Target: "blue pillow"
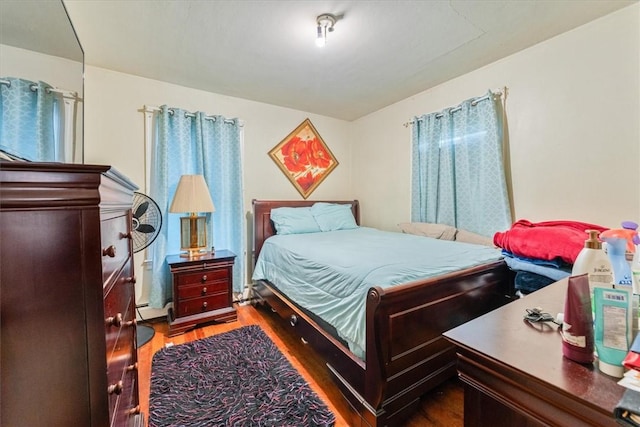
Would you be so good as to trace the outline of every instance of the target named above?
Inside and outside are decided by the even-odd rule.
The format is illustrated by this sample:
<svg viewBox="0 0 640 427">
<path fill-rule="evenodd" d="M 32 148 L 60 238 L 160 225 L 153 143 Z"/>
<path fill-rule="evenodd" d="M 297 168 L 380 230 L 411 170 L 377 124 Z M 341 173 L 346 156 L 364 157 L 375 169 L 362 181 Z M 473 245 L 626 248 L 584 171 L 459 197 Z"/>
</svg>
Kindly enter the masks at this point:
<svg viewBox="0 0 640 427">
<path fill-rule="evenodd" d="M 321 230 L 318 224 L 312 215 L 310 207 L 300 207 L 296 208 L 290 207 L 273 208 L 271 211 L 270 217 L 274 224 L 276 229 L 276 233 L 281 235 L 290 234 L 296 234 L 320 232 Z"/>
<path fill-rule="evenodd" d="M 314 204 L 311 208 L 311 212 L 322 232 L 329 231 L 353 229 L 358 227 L 351 209 L 351 204 L 333 204 L 320 202 Z"/>
</svg>

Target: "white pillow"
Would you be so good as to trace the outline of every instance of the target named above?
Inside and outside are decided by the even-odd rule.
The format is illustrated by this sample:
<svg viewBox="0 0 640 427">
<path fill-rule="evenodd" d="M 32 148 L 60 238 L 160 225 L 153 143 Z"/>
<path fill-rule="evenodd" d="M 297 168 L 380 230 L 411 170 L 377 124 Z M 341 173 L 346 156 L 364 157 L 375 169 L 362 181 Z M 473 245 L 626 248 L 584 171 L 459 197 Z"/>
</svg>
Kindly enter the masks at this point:
<svg viewBox="0 0 640 427">
<path fill-rule="evenodd" d="M 444 240 L 455 240 L 457 229 L 451 226 L 443 224 L 428 223 L 420 222 L 406 222 L 398 224 L 403 233 L 418 235 Z"/>
<path fill-rule="evenodd" d="M 467 231 L 462 229 L 458 229 L 457 231 L 455 240 L 457 241 L 475 244 L 494 247 L 493 238 L 481 235 Z"/>
</svg>

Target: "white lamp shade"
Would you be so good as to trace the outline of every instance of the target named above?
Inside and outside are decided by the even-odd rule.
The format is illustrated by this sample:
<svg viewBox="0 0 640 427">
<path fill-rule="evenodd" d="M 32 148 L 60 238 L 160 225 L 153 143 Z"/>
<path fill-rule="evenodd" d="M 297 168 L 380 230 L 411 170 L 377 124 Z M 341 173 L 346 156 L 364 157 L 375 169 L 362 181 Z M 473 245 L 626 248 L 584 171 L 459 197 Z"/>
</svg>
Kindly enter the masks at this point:
<svg viewBox="0 0 640 427">
<path fill-rule="evenodd" d="M 169 212 L 174 213 L 182 213 L 215 212 L 215 208 L 205 181 L 203 175 L 184 175 L 180 178 Z"/>
</svg>

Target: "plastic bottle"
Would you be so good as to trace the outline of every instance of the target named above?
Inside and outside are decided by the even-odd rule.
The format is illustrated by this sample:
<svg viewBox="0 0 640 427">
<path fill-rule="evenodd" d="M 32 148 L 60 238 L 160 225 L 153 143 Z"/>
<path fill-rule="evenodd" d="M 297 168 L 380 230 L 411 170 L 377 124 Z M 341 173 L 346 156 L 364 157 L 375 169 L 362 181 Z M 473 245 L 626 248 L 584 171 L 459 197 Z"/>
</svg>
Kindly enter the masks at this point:
<svg viewBox="0 0 640 427">
<path fill-rule="evenodd" d="M 628 351 L 632 336 L 632 295 L 630 289 L 611 289 L 595 288 L 594 293 L 595 317 L 595 332 L 594 341 L 598 358 L 598 365 L 601 372 L 620 379 L 624 373 L 623 361 Z"/>
<path fill-rule="evenodd" d="M 594 329 L 588 278 L 587 273 L 582 275 L 569 277 L 563 315 L 562 334 L 562 352 L 565 357 L 579 363 L 592 363 L 594 360 Z"/>
<path fill-rule="evenodd" d="M 607 255 L 602 249 L 602 244 L 598 239 L 599 231 L 595 230 L 585 230 L 589 237 L 585 241 L 583 249 L 579 253 L 574 263 L 571 275 L 576 276 L 587 273 L 589 282 L 590 293 L 593 294 L 593 287 L 603 287 L 612 288 L 613 284 L 613 272 L 611 263 Z"/>
</svg>

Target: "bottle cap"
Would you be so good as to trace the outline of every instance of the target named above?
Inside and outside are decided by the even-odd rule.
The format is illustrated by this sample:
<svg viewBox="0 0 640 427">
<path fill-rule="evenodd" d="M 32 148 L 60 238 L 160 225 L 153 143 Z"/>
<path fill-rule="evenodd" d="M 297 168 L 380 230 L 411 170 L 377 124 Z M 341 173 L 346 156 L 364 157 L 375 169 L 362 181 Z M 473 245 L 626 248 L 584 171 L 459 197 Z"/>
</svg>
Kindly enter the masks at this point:
<svg viewBox="0 0 640 427">
<path fill-rule="evenodd" d="M 600 359 L 598 359 L 598 366 L 600 371 L 605 374 L 615 378 L 622 378 L 624 375 L 624 367 L 620 365 L 615 365 L 608 363 L 604 362 Z"/>
<path fill-rule="evenodd" d="M 623 221 L 621 224 L 624 229 L 628 229 L 635 230 L 638 228 L 638 224 L 632 221 Z"/>
</svg>

